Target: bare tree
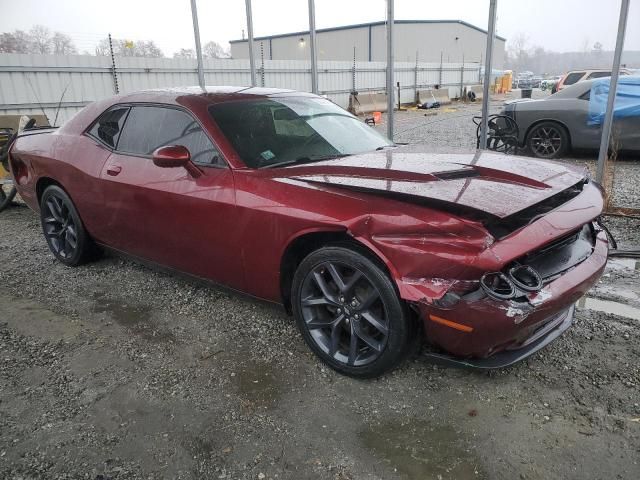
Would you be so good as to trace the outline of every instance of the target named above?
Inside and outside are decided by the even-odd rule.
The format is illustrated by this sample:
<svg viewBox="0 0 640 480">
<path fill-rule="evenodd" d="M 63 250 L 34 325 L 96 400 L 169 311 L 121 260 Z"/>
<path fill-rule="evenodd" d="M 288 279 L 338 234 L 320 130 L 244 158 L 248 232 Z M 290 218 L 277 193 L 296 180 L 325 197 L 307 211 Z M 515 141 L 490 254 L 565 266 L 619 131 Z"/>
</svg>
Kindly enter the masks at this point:
<svg viewBox="0 0 640 480">
<path fill-rule="evenodd" d="M 60 55 L 68 55 L 77 54 L 77 49 L 73 43 L 72 39 L 67 35 L 60 32 L 55 32 L 51 40 L 53 53 Z"/>
<path fill-rule="evenodd" d="M 16 30 L 13 32 L 7 32 L 0 34 L 0 53 L 30 53 L 31 49 L 31 40 L 28 33 L 21 30 Z"/>
<path fill-rule="evenodd" d="M 41 25 L 35 25 L 28 33 L 21 30 L 17 30 L 0 34 L 0 53 L 19 53 L 52 54 L 77 54 L 77 49 L 72 40 L 68 35 L 60 32 L 55 32 L 52 36 L 49 29 Z"/>
<path fill-rule="evenodd" d="M 195 49 L 185 49 L 183 48 L 179 50 L 180 51 L 174 53 L 173 57 L 176 58 L 187 58 L 191 59 L 196 58 L 196 54 L 194 50 Z"/>
<path fill-rule="evenodd" d="M 221 46 L 221 45 L 214 41 L 210 41 L 203 46 L 203 56 L 206 58 L 215 58 L 219 59 L 224 58 L 230 58 L 230 53 Z"/>
<path fill-rule="evenodd" d="M 41 25 L 35 25 L 29 32 L 29 36 L 32 44 L 31 53 L 48 54 L 52 53 L 52 48 L 53 44 L 50 31 L 49 29 Z"/>
<path fill-rule="evenodd" d="M 162 50 L 155 44 L 153 40 L 143 41 L 137 42 L 134 48 L 135 56 L 147 57 L 160 58 L 164 57 Z"/>
<path fill-rule="evenodd" d="M 164 57 L 164 54 L 160 48 L 152 40 L 148 41 L 134 41 L 122 39 L 112 39 L 114 55 L 118 56 L 139 57 L 153 57 L 157 58 Z M 108 38 L 101 40 L 95 48 L 95 55 L 102 56 L 110 55 L 109 43 Z"/>
<path fill-rule="evenodd" d="M 529 57 L 527 48 L 528 42 L 528 36 L 521 32 L 515 35 L 509 42 L 508 49 L 509 66 L 516 71 L 523 71 L 527 69 L 526 65 Z"/>
</svg>

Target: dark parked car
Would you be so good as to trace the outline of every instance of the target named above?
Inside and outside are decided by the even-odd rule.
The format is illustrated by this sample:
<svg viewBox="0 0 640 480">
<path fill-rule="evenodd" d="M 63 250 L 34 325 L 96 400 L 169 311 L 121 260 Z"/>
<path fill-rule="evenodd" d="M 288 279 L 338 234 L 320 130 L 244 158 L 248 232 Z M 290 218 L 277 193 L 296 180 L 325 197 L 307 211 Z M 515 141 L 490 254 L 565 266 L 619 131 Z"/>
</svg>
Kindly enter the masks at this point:
<svg viewBox="0 0 640 480">
<path fill-rule="evenodd" d="M 293 314 L 307 344 L 325 363 L 345 374 L 362 377 L 376 376 L 398 364 L 419 338 L 427 338 L 442 359 L 485 368 L 507 365 L 536 352 L 571 325 L 574 303 L 598 280 L 607 260 L 606 237 L 595 222 L 604 207 L 601 191 L 584 173 L 555 163 L 495 154 L 439 155 L 404 151 L 328 100 L 313 95 L 284 90 L 222 87 L 203 90 L 190 88 L 150 91 L 114 97 L 88 106 L 59 130 L 34 132 L 18 137 L 10 152 L 10 166 L 21 196 L 40 215 L 45 239 L 58 261 L 73 267 L 94 257 L 97 245 L 170 267 L 282 305 Z"/>
<path fill-rule="evenodd" d="M 502 113 L 513 118 L 519 127 L 519 143 L 537 157 L 549 159 L 558 158 L 572 150 L 594 150 L 599 148 L 602 130 L 601 125 L 588 125 L 589 102 L 591 87 L 594 80 L 587 80 L 572 85 L 548 97 L 533 100 L 521 99 L 506 102 Z M 617 149 L 630 152 L 640 152 L 640 115 L 616 119 L 614 132 Z"/>
</svg>

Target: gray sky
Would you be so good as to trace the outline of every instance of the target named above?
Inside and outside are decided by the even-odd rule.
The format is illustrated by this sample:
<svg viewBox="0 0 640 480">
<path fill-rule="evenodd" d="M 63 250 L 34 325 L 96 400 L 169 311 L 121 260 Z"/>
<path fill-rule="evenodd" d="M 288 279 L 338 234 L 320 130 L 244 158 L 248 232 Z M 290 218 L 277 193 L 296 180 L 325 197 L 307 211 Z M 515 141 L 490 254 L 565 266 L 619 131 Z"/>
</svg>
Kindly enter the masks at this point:
<svg viewBox="0 0 640 480">
<path fill-rule="evenodd" d="M 193 35 L 189 0 L 61 0 L 0 0 L 0 32 L 22 29 L 27 30 L 34 24 L 40 24 L 71 35 L 80 50 L 93 50 L 94 45 L 109 32 L 115 37 L 136 40 L 153 39 L 168 57 L 181 47 L 193 48 Z M 497 32 L 508 40 L 518 33 L 527 34 L 530 45 L 539 45 L 547 49 L 558 51 L 580 51 L 598 41 L 603 44 L 605 50 L 612 50 L 615 44 L 620 0 L 499 0 Z M 395 0 L 396 19 L 460 19 L 486 29 L 489 0 Z M 240 38 L 245 24 L 245 0 L 198 0 L 201 33 L 203 42 L 214 40 L 226 47 L 229 40 Z M 254 30 L 256 36 L 308 29 L 307 0 L 253 0 Z M 382 0 L 316 0 L 316 21 L 319 28 L 382 20 L 385 16 L 386 2 Z M 640 50 L 640 0 L 631 0 L 631 5 L 625 50 Z"/>
</svg>

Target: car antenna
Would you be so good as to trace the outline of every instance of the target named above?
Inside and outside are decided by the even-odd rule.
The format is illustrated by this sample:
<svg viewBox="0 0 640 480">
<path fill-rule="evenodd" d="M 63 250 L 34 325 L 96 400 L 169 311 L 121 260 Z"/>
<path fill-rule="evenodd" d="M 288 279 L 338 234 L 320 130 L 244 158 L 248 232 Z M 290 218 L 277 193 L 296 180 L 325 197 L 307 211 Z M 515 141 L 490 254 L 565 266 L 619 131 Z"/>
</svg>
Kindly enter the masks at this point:
<svg viewBox="0 0 640 480">
<path fill-rule="evenodd" d="M 70 84 L 70 81 L 69 81 L 62 92 L 60 99 L 57 106 L 54 120 L 53 125 L 54 126 L 58 125 L 57 124 L 58 115 L 60 110 L 62 101 L 67 90 Z"/>
<path fill-rule="evenodd" d="M 47 117 L 43 106 L 34 88 L 30 78 L 29 76 L 26 76 L 26 79 L 34 95 L 39 106 L 41 111 L 45 118 Z"/>
</svg>

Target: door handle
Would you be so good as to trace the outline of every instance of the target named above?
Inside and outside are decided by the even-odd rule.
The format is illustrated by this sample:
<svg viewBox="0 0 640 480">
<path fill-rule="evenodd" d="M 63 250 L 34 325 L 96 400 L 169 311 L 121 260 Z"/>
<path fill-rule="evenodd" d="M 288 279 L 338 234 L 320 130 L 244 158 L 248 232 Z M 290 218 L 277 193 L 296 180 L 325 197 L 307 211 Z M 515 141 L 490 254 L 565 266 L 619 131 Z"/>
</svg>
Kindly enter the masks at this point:
<svg viewBox="0 0 640 480">
<path fill-rule="evenodd" d="M 122 171 L 122 167 L 121 166 L 116 164 L 113 164 L 108 166 L 106 171 L 108 175 L 112 176 L 116 176 Z"/>
</svg>

